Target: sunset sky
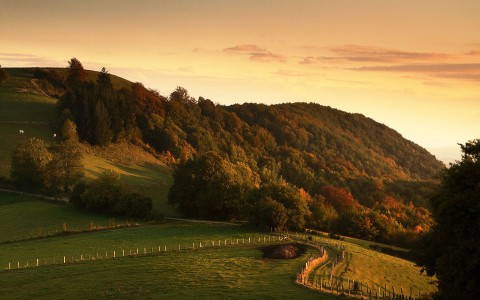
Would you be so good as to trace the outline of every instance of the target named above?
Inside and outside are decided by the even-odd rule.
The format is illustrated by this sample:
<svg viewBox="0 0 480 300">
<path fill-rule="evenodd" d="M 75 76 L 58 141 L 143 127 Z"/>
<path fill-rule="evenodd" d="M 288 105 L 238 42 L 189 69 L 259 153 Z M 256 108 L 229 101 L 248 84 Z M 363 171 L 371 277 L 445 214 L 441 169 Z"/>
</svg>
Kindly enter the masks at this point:
<svg viewBox="0 0 480 300">
<path fill-rule="evenodd" d="M 0 0 L 0 64 L 5 67 L 38 66 L 66 66 L 69 59 L 76 56 L 87 69 L 100 70 L 103 65 L 112 73 L 145 85 L 167 95 L 177 86 L 185 87 L 193 97 L 202 96 L 220 104 L 251 102 L 274 103 L 301 101 L 318 103 L 350 112 L 361 113 L 393 128 L 409 139 L 424 147 L 453 147 L 470 139 L 480 138 L 480 0 L 421 0 L 387 0 L 249 1 L 190 0 L 174 1 L 99 1 L 45 1 Z"/>
</svg>

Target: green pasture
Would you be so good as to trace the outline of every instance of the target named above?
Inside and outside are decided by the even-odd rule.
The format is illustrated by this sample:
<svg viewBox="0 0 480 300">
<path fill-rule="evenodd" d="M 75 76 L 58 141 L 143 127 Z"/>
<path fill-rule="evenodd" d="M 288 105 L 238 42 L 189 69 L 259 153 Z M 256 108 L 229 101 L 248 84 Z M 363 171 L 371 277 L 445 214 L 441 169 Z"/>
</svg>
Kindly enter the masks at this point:
<svg viewBox="0 0 480 300">
<path fill-rule="evenodd" d="M 82 255 L 95 255 L 105 256 L 105 251 L 112 255 L 113 251 L 121 254 L 123 249 L 128 253 L 137 249 L 141 252 L 146 248 L 150 253 L 153 246 L 157 251 L 159 245 L 163 250 L 166 245 L 168 250 L 178 249 L 179 243 L 183 249 L 187 246 L 191 248 L 194 242 L 198 248 L 199 242 L 211 244 L 213 240 L 218 245 L 219 239 L 223 245 L 226 239 L 228 244 L 233 240 L 245 238 L 256 238 L 265 236 L 247 227 L 236 225 L 227 225 L 196 223 L 169 222 L 164 224 L 101 231 L 57 237 L 39 240 L 34 240 L 0 245 L 0 270 L 10 262 L 25 261 L 32 261 L 37 259 L 47 259 L 53 262 L 53 257 L 59 258 L 64 256 L 78 258 Z"/>
<path fill-rule="evenodd" d="M 194 299 L 334 299 L 333 297 L 322 295 L 294 283 L 295 275 L 312 253 L 309 251 L 297 259 L 289 260 L 277 260 L 263 259 L 261 251 L 255 248 L 218 248 L 209 250 L 195 251 L 168 252 L 158 255 L 129 257 L 61 265 L 42 267 L 0 272 L 0 288 L 3 299 Z"/>
<path fill-rule="evenodd" d="M 91 225 L 96 226 L 106 226 L 110 224 L 114 221 L 118 224 L 125 224 L 127 221 L 123 219 L 116 219 L 103 215 L 86 212 L 77 209 L 67 204 L 48 202 L 27 196 L 3 192 L 0 192 L 0 242 L 19 240 L 50 235 L 63 231 L 64 223 L 68 230 L 84 230 L 90 228 Z"/>
<path fill-rule="evenodd" d="M 100 157 L 91 155 L 85 155 L 83 161 L 86 171 L 86 177 L 89 179 L 95 179 L 102 171 L 110 169 L 119 172 L 121 181 L 133 189 L 152 198 L 153 202 L 153 211 L 155 215 L 176 216 L 180 215 L 167 203 L 168 190 L 173 183 L 173 179 L 171 175 L 171 170 L 167 167 L 160 163 L 148 163 L 146 162 L 141 165 L 123 166 L 112 162 Z"/>
<path fill-rule="evenodd" d="M 333 275 L 357 281 L 361 281 L 371 287 L 387 286 L 387 289 L 394 287 L 398 293 L 402 288 L 404 292 L 409 292 L 411 287 L 416 295 L 419 290 L 424 294 L 436 291 L 436 287 L 432 283 L 432 278 L 420 273 L 420 268 L 416 266 L 413 262 L 368 249 L 355 243 L 335 240 L 324 237 L 314 237 L 314 239 L 322 242 L 339 243 L 346 246 L 347 255 L 345 260 L 340 263 L 335 269 Z M 314 280 L 323 275 L 330 274 L 331 266 L 331 261 L 319 266 L 314 272 Z M 330 249 L 326 249 L 330 257 L 336 257 L 336 253 Z"/>
</svg>

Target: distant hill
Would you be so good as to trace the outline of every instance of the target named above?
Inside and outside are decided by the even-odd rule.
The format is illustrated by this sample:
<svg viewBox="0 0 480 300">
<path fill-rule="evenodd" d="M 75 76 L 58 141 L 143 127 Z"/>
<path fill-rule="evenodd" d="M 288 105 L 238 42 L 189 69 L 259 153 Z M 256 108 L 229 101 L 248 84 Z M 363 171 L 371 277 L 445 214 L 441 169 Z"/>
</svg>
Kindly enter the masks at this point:
<svg viewBox="0 0 480 300">
<path fill-rule="evenodd" d="M 283 181 L 315 199 L 324 199 L 334 212 L 344 214 L 352 206 L 367 223 L 359 223 L 360 228 L 373 221 L 373 233 L 380 240 L 389 241 L 393 232 L 404 234 L 421 232 L 432 224 L 428 211 L 420 207 L 429 208 L 428 196 L 436 184 L 434 178 L 445 166 L 425 149 L 402 137 L 398 132 L 363 115 L 348 113 L 315 103 L 292 103 L 269 105 L 248 103 L 228 106 L 219 105 L 208 99 L 191 97 L 186 89 L 179 87 L 167 96 L 111 74 L 87 71 L 87 77 L 76 83 L 66 82 L 66 68 L 13 68 L 7 70 L 12 77 L 0 89 L 0 109 L 0 127 L 0 136 L 10 139 L 7 146 L 0 147 L 0 159 L 4 168 L 1 173 L 8 176 L 9 157 L 16 143 L 26 138 L 19 136 L 16 128 L 21 125 L 29 126 L 25 132 L 36 132 L 48 142 L 66 118 L 76 123 L 79 136 L 86 144 L 111 149 L 103 152 L 103 159 L 110 159 L 106 156 L 110 151 L 129 148 L 110 146 L 117 143 L 129 143 L 173 168 L 180 163 L 209 152 L 215 152 L 224 160 L 247 169 L 262 182 Z M 150 190 L 149 195 L 161 195 L 157 201 L 158 213 L 170 211 L 166 204 L 168 188 L 172 181 L 172 175 L 168 168 L 163 168 L 160 177 L 162 181 L 159 191 Z M 142 182 L 140 174 L 126 177 L 142 186 L 155 186 L 155 167 L 149 171 L 148 183 Z M 97 170 L 95 155 L 89 157 L 87 165 L 90 170 Z M 343 230 L 347 234 L 364 237 L 363 233 L 353 233 Z M 350 215 L 348 221 L 355 221 L 356 215 Z M 120 166 L 116 167 L 123 170 L 134 170 Z"/>
</svg>

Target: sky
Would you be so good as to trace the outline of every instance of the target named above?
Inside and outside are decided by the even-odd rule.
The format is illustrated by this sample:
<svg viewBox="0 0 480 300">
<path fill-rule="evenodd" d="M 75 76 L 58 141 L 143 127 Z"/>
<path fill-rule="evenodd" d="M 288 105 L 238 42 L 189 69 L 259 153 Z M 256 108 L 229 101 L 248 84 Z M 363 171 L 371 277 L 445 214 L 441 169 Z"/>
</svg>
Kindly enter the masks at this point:
<svg viewBox="0 0 480 300">
<path fill-rule="evenodd" d="M 0 0 L 0 64 L 4 67 L 45 66 L 65 67 L 70 58 L 77 57 L 87 69 L 99 70 L 104 66 L 113 74 L 138 82 L 167 96 L 178 86 L 185 87 L 194 98 L 201 96 L 220 104 L 255 102 L 270 104 L 289 102 L 314 102 L 349 112 L 360 113 L 396 130 L 405 137 L 441 156 L 454 149 L 459 156 L 459 144 L 480 136 L 480 1 L 474 0 L 316 0 L 269 0 L 197 0 L 168 1 L 156 0 L 42 0 Z"/>
</svg>

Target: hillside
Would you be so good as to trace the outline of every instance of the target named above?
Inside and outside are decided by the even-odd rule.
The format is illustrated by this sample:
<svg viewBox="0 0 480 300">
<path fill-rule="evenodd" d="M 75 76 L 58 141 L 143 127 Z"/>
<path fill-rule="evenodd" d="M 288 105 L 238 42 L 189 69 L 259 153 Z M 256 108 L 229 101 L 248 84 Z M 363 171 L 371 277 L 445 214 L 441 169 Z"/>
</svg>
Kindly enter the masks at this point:
<svg viewBox="0 0 480 300">
<path fill-rule="evenodd" d="M 30 136 L 40 136 L 49 143 L 53 142 L 52 133 L 58 131 L 61 124 L 68 118 L 76 124 L 79 137 L 83 142 L 88 177 L 93 178 L 103 169 L 115 169 L 121 173 L 123 180 L 153 197 L 157 213 L 171 215 L 175 213 L 167 203 L 167 194 L 172 181 L 172 173 L 165 163 L 177 170 L 188 160 L 213 153 L 222 160 L 233 181 L 243 177 L 252 178 L 251 189 L 281 181 L 306 195 L 308 209 L 318 215 L 304 214 L 308 225 L 318 229 L 338 231 L 345 234 L 388 242 L 403 243 L 406 234 L 418 234 L 432 225 L 428 210 L 428 195 L 435 185 L 433 179 L 444 165 L 427 151 L 386 126 L 361 115 L 348 113 L 314 103 L 289 103 L 270 106 L 250 103 L 227 106 L 217 105 L 208 99 L 191 97 L 186 89 L 179 87 L 167 97 L 146 88 L 140 83 L 133 83 L 105 72 L 84 71 L 82 76 L 72 81 L 67 69 L 55 69 L 21 68 L 8 70 L 12 77 L 0 89 L 0 101 L 2 117 L 0 128 L 11 141 L 0 150 L 4 176 L 8 176 L 9 155 L 16 144 Z M 213 218 L 245 218 L 238 205 L 232 215 L 212 214 Z M 26 135 L 18 135 L 18 125 L 27 126 Z M 326 215 L 325 208 L 330 217 L 320 222 L 314 219 Z M 145 158 L 132 164 L 129 156 Z M 231 197 L 239 199 L 240 195 L 228 193 Z M 216 199 L 218 205 L 224 200 Z"/>
<path fill-rule="evenodd" d="M 38 137 L 45 141 L 50 147 L 55 141 L 53 134 L 59 132 L 55 127 L 58 113 L 57 106 L 58 99 L 54 97 L 65 93 L 65 87 L 63 83 L 66 72 L 66 68 L 47 68 L 42 70 L 55 73 L 60 79 L 60 83 L 51 80 L 35 78 L 35 68 L 7 68 L 10 78 L 0 86 L 0 145 L 0 177 L 8 178 L 10 174 L 11 154 L 17 145 L 32 137 Z M 171 169 L 143 149 L 131 144 L 122 143 L 115 146 L 99 149 L 83 143 L 82 150 L 86 176 L 89 180 L 95 178 L 102 170 L 109 169 L 115 170 L 120 173 L 122 182 L 136 189 L 141 189 L 147 195 L 153 198 L 155 212 L 159 214 L 176 215 L 175 211 L 166 204 L 166 198 L 171 182 Z M 112 75 L 112 83 L 117 88 L 129 87 L 132 83 L 120 77 Z M 94 80 L 98 73 L 94 71 L 87 71 L 88 79 Z M 19 134 L 19 130 L 23 130 L 25 134 Z"/>
</svg>

